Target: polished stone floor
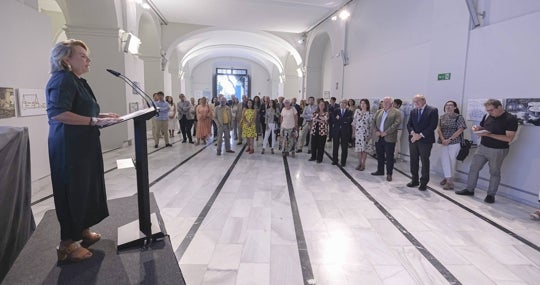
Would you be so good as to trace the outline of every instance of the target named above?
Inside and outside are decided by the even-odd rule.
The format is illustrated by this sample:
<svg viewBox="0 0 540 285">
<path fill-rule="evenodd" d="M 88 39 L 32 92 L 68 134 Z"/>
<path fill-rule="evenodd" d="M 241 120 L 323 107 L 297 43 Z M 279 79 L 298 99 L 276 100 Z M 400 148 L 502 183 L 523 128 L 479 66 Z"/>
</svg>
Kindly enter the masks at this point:
<svg viewBox="0 0 540 285">
<path fill-rule="evenodd" d="M 485 192 L 477 191 L 476 197 L 462 197 L 439 187 L 440 177 L 433 173 L 429 191 L 422 192 L 404 185 L 409 181 L 407 162 L 398 162 L 392 182 L 386 182 L 385 177 L 369 175 L 375 169 L 376 161 L 368 158 L 367 169 L 362 172 L 355 170 L 357 160 L 350 150 L 348 165 L 343 168 L 331 165 L 326 155 L 322 164 L 310 162 L 305 151 L 285 160 L 277 153 L 260 155 L 260 140 L 255 154 L 241 153 L 242 148 L 233 143 L 234 154 L 227 153 L 217 156 L 214 144 L 196 146 L 182 143 L 175 136 L 173 147 L 153 149 L 153 141 L 149 140 L 149 174 L 151 186 L 187 284 L 280 284 L 540 284 L 540 223 L 528 219 L 532 208 L 501 197 L 493 204 L 483 203 Z M 104 153 L 108 199 L 130 196 L 136 192 L 135 169 L 115 169 L 116 160 L 134 157 L 133 147 L 126 147 Z M 33 182 L 33 211 L 38 223 L 45 211 L 54 208 L 49 176 Z"/>
</svg>

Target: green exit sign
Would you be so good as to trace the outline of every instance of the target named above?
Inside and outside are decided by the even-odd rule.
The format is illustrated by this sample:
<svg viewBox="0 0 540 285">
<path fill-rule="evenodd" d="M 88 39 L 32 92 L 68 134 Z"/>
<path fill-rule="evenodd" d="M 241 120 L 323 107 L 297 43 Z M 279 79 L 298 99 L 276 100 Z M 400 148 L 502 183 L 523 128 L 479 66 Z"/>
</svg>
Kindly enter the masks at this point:
<svg viewBox="0 0 540 285">
<path fill-rule="evenodd" d="M 438 74 L 438 80 L 450 80 L 451 78 L 451 73 L 440 73 L 442 74 Z"/>
</svg>

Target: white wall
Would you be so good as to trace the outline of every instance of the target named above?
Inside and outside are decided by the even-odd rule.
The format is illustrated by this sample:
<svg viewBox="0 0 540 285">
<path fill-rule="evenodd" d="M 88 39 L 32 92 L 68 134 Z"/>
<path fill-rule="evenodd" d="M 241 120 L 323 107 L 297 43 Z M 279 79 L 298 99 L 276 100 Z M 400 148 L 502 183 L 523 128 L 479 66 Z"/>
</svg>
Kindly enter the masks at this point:
<svg viewBox="0 0 540 285">
<path fill-rule="evenodd" d="M 125 54 L 124 58 L 126 70 L 125 75 L 131 79 L 131 80 L 140 83 L 139 87 L 143 90 L 150 96 L 157 91 L 148 88 L 145 81 L 145 63 L 137 56 L 129 54 Z M 121 114 L 125 114 L 129 113 L 129 103 L 134 102 L 138 103 L 140 109 L 147 108 L 147 105 L 140 95 L 134 93 L 132 88 L 125 84 L 120 80 L 118 80 L 117 84 L 121 84 L 121 86 L 125 86 L 125 101 L 126 103 L 124 109 Z M 128 132 L 126 140 L 129 141 L 134 139 L 134 134 L 133 123 L 130 121 L 121 124 L 123 127 L 127 128 L 127 132 Z M 148 120 L 147 125 L 147 130 L 151 130 L 151 120 Z"/>
<path fill-rule="evenodd" d="M 540 26 L 540 2 L 534 1 L 479 0 L 480 10 L 486 10 L 485 26 L 469 31 L 469 15 L 465 1 L 445 1 L 423 0 L 410 1 L 388 0 L 368 0 L 357 2 L 350 20 L 349 33 L 349 63 L 343 76 L 344 98 L 373 98 L 390 96 L 410 102 L 415 93 L 425 93 L 428 103 L 440 109 L 447 100 L 456 100 L 464 113 L 467 100 L 471 98 L 482 98 L 539 97 L 540 59 L 538 53 L 540 42 L 537 31 Z M 537 204 L 539 190 L 534 175 L 540 164 L 540 152 L 533 146 L 540 138 L 540 127 L 522 127 L 518 140 L 511 147 L 510 154 L 503 167 L 503 175 L 499 194 L 531 204 Z M 317 30 L 330 33 L 333 54 L 340 49 L 339 32 L 329 20 Z M 436 144 L 432 153 L 432 170 L 441 173 L 438 156 L 438 148 Z M 458 163 L 459 177 L 465 180 L 471 157 L 463 163 Z M 478 187 L 486 188 L 489 175 L 484 169 Z M 451 73 L 451 81 L 437 81 L 438 73 Z M 333 77 L 340 76 L 332 62 Z M 401 149 L 407 154 L 408 150 L 405 142 Z"/>
<path fill-rule="evenodd" d="M 284 97 L 288 98 L 292 98 L 294 97 L 298 98 L 302 97 L 302 86 L 303 78 L 298 77 L 296 62 L 293 56 L 290 54 L 285 62 L 285 71 L 284 69 L 285 77 L 285 81 L 283 85 L 283 91 Z M 270 96 L 273 98 L 277 98 L 277 96 Z"/>
<path fill-rule="evenodd" d="M 426 92 L 431 46 L 433 7 L 432 1 L 424 0 L 411 1 L 389 0 L 384 1 L 368 0 L 359 2 L 350 20 L 349 33 L 349 64 L 345 70 L 345 83 L 344 98 L 374 98 L 388 96 L 392 96 L 396 98 L 411 98 L 413 94 Z"/>
<path fill-rule="evenodd" d="M 0 55 L 0 61 L 4 67 L 0 69 L 0 87 L 6 87 L 40 89 L 45 89 L 49 76 L 49 53 L 52 47 L 52 34 L 50 30 L 51 24 L 47 16 L 40 14 L 35 10 L 14 0 L 6 0 L 1 3 L 0 15 L 0 38 L 4 39 Z M 40 178 L 49 174 L 48 145 L 48 126 L 46 114 L 41 116 L 21 117 L 9 119 L 0 119 L 0 125 L 6 126 L 25 127 L 29 128 L 32 180 Z M 5 27 L 13 27 L 16 22 L 17 29 Z"/>
<path fill-rule="evenodd" d="M 540 58 L 538 54 L 540 47 L 540 39 L 537 34 L 540 26 L 540 11 L 508 19 L 471 31 L 469 57 L 467 68 L 467 78 L 465 84 L 465 98 L 540 98 Z M 519 135 L 516 141 L 510 146 L 510 152 L 503 165 L 500 193 L 537 206 L 539 187 L 536 177 L 540 168 L 540 150 L 536 145 L 540 139 L 540 128 L 531 126 L 520 126 Z M 492 1 L 491 11 L 496 15 L 514 15 L 514 10 L 509 7 L 507 2 L 501 1 Z M 531 9 L 539 10 L 537 4 L 529 2 Z M 466 165 L 459 169 L 466 174 L 468 168 L 468 160 Z M 483 178 L 490 177 L 485 170 L 481 173 Z M 486 186 L 488 181 L 480 180 L 481 185 Z"/>
</svg>

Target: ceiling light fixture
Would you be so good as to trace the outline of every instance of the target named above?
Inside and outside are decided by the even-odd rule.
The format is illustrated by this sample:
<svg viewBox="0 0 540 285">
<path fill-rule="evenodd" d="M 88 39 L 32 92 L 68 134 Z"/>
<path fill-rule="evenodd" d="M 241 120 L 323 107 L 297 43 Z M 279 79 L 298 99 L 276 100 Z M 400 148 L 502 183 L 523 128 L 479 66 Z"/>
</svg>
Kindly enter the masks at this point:
<svg viewBox="0 0 540 285">
<path fill-rule="evenodd" d="M 337 20 L 337 16 L 335 15 L 331 17 L 332 22 L 333 21 L 336 21 Z"/>
<path fill-rule="evenodd" d="M 149 10 L 151 8 L 149 4 L 145 2 L 141 4 L 141 7 L 146 10 Z"/>
<path fill-rule="evenodd" d="M 349 18 L 350 14 L 347 10 L 343 10 L 339 13 L 339 17 L 341 20 L 345 20 Z"/>
</svg>

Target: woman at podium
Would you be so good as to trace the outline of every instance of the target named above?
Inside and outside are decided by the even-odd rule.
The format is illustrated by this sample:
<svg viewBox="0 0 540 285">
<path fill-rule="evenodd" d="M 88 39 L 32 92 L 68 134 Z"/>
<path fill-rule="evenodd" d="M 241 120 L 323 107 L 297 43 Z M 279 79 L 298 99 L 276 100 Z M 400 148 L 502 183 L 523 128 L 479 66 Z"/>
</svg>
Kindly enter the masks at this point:
<svg viewBox="0 0 540 285">
<path fill-rule="evenodd" d="M 92 91 L 85 79 L 80 77 L 89 70 L 91 60 L 88 56 L 89 49 L 84 42 L 71 39 L 56 44 L 50 54 L 51 76 L 46 87 L 47 113 L 50 125 L 48 140 L 51 175 L 56 212 L 61 231 L 60 236 L 61 240 L 57 250 L 59 261 L 66 261 L 77 262 L 91 258 L 92 254 L 87 248 L 101 239 L 100 234 L 90 231 L 90 227 L 98 223 L 109 215 L 108 214 L 99 126 L 104 126 L 118 120 L 119 115 L 111 113 L 100 113 L 100 108 Z"/>
</svg>

